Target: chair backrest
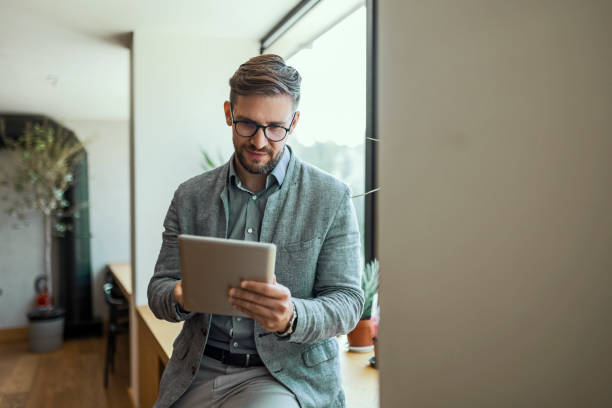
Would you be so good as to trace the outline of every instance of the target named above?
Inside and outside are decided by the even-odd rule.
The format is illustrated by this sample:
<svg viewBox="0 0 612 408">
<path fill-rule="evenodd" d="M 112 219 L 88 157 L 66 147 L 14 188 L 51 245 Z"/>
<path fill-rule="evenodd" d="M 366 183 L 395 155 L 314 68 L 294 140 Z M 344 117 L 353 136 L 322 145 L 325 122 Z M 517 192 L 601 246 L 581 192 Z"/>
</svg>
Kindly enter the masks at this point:
<svg viewBox="0 0 612 408">
<path fill-rule="evenodd" d="M 121 290 L 116 283 L 111 272 L 109 267 L 107 265 L 105 272 L 105 282 L 103 288 L 105 299 L 106 302 L 111 305 L 127 305 L 128 303 Z"/>
</svg>

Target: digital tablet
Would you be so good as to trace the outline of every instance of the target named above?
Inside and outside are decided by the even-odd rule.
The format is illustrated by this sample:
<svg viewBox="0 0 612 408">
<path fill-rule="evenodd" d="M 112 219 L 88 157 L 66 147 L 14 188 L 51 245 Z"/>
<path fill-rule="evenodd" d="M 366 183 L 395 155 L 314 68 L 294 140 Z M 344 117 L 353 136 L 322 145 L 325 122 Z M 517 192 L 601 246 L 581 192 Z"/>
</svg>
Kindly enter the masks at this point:
<svg viewBox="0 0 612 408">
<path fill-rule="evenodd" d="M 276 248 L 275 244 L 215 238 L 182 234 L 178 236 L 184 306 L 187 311 L 237 316 L 246 316 L 232 307 L 228 300 L 228 287 L 238 287 L 242 279 L 266 282 L 273 282 L 276 253 Z"/>
</svg>

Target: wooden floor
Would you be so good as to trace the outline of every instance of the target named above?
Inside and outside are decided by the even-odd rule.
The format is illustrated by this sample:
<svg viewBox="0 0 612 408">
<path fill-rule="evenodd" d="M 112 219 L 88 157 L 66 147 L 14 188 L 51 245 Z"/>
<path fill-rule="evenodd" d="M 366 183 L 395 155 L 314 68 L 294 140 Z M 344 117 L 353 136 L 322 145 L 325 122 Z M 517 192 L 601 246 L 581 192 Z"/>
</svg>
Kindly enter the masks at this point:
<svg viewBox="0 0 612 408">
<path fill-rule="evenodd" d="M 39 354 L 29 353 L 27 343 L 16 343 L 0 344 L 0 408 L 45 408 L 98 407 L 131 408 L 130 399 L 127 390 L 129 382 L 129 353 L 128 336 L 121 335 L 117 337 L 117 351 L 115 355 L 115 372 L 110 374 L 108 388 L 103 388 L 103 376 L 105 345 L 105 338 L 78 339 L 65 341 L 62 349 L 54 352 Z"/>
</svg>

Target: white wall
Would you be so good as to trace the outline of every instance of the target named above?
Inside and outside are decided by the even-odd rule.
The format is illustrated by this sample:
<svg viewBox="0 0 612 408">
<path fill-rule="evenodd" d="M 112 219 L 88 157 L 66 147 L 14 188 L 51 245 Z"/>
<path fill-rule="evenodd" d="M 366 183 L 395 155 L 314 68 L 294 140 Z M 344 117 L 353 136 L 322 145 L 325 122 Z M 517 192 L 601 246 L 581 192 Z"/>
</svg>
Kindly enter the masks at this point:
<svg viewBox="0 0 612 408">
<path fill-rule="evenodd" d="M 380 331 L 381 399 L 382 407 L 612 407 L 612 323 L 612 92 L 611 1 L 562 1 L 440 0 L 436 1 L 379 2 L 379 112 L 380 158 L 380 236 L 382 323 Z"/>
<path fill-rule="evenodd" d="M 229 78 L 241 63 L 258 53 L 258 42 L 254 40 L 208 38 L 186 33 L 138 31 L 133 34 L 132 55 L 132 99 L 131 176 L 133 181 L 131 194 L 132 232 L 132 254 L 134 301 L 136 305 L 147 304 L 147 288 L 160 249 L 164 218 L 174 192 L 180 183 L 202 172 L 201 165 L 201 149 L 205 149 L 214 157 L 221 155 L 228 158 L 232 151 L 231 131 L 224 122 L 223 102 L 229 98 Z M 137 332 L 133 324 L 131 330 L 131 382 L 133 395 L 138 395 L 137 356 Z M 132 319 L 136 315 L 132 309 Z"/>
<path fill-rule="evenodd" d="M 130 261 L 129 163 L 129 121 L 103 121 L 83 120 L 65 122 L 64 125 L 71 129 L 82 141 L 86 141 L 86 148 L 88 152 L 89 200 L 91 244 L 92 285 L 94 312 L 95 316 L 107 316 L 107 309 L 102 293 L 105 266 L 110 263 Z"/>
<path fill-rule="evenodd" d="M 197 37 L 193 35 L 138 31 L 134 35 L 133 43 L 134 163 L 134 197 L 135 283 L 134 288 L 136 305 L 147 304 L 146 291 L 161 244 L 162 224 L 173 194 L 180 183 L 202 172 L 200 151 L 203 147 L 215 157 L 221 151 L 227 158 L 233 150 L 231 139 L 231 131 L 224 122 L 223 102 L 229 98 L 229 79 L 240 63 L 257 54 L 257 41 Z"/>
</svg>

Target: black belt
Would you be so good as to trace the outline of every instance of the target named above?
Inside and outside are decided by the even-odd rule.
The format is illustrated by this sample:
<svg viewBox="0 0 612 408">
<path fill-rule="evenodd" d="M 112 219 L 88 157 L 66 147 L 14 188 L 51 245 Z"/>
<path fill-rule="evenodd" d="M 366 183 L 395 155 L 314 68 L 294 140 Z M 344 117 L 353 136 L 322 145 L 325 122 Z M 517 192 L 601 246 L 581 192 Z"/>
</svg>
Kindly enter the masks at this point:
<svg viewBox="0 0 612 408">
<path fill-rule="evenodd" d="M 263 366 L 264 364 L 258 354 L 249 354 L 231 353 L 228 351 L 209 345 L 207 345 L 204 350 L 204 354 L 225 364 L 234 366 L 243 367 Z"/>
</svg>

